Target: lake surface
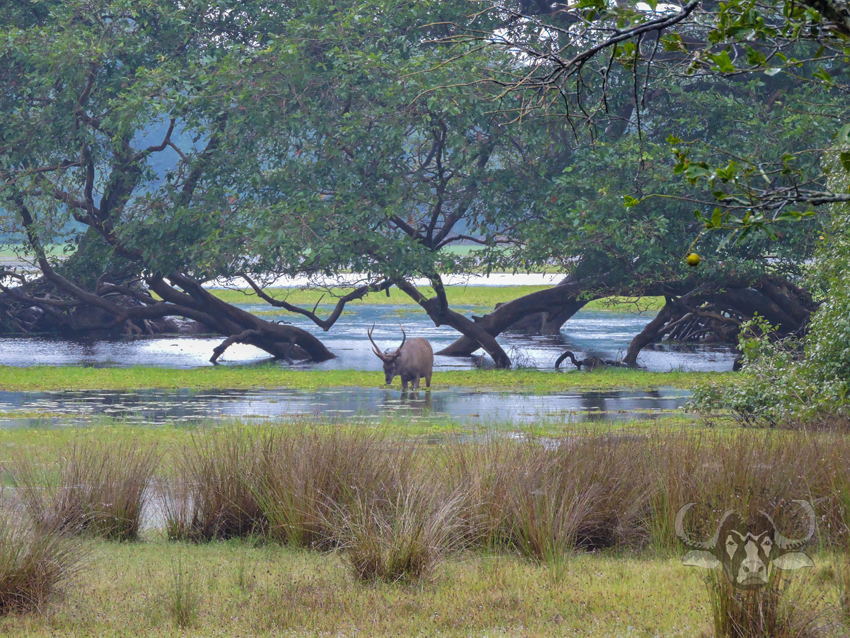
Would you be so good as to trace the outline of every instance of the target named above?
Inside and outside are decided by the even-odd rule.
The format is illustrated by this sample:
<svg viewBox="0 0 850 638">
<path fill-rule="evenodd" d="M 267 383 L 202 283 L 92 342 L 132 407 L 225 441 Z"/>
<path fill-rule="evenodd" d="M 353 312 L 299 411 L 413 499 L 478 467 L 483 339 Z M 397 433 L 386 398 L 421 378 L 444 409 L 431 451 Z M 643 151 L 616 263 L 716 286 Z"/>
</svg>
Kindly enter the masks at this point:
<svg viewBox="0 0 850 638">
<path fill-rule="evenodd" d="M 111 340 L 73 340 L 33 337 L 0 338 L 0 365 L 26 366 L 47 365 L 132 366 L 136 365 L 184 368 L 207 366 L 214 347 L 223 341 L 219 336 L 169 336 L 140 337 Z M 381 363 L 373 354 L 365 332 L 375 322 L 374 339 L 383 348 L 396 347 L 401 341 L 400 323 L 410 336 L 420 336 L 428 339 L 436 351 L 450 344 L 459 336 L 450 326 L 435 327 L 422 310 L 414 306 L 359 305 L 350 307 L 327 334 L 305 318 L 284 313 L 263 316 L 268 319 L 286 321 L 312 332 L 338 357 L 322 363 L 300 363 L 291 365 L 299 368 L 381 370 Z M 516 365 L 552 370 L 556 358 L 565 350 L 572 350 L 580 359 L 590 354 L 612 359 L 624 356 L 631 340 L 653 317 L 653 313 L 639 314 L 604 311 L 581 311 L 568 322 L 558 336 L 531 336 L 520 334 L 503 333 L 498 340 Z M 651 371 L 689 370 L 694 371 L 731 371 L 735 353 L 729 346 L 700 346 L 656 344 L 643 350 L 638 360 L 640 365 Z M 222 365 L 251 364 L 268 360 L 268 354 L 249 345 L 237 344 L 229 348 L 219 361 Z M 488 357 L 455 358 L 436 356 L 435 370 L 467 369 L 493 363 Z M 268 305 L 242 305 L 248 311 L 268 311 Z M 474 311 L 471 307 L 458 306 L 457 310 L 468 315 Z"/>
<path fill-rule="evenodd" d="M 546 395 L 470 391 L 450 388 L 406 393 L 396 390 L 376 388 L 333 388 L 309 391 L 287 389 L 207 391 L 182 389 L 173 390 L 31 392 L 0 392 L 0 428 L 86 424 L 99 417 L 110 417 L 137 424 L 186 423 L 214 420 L 241 419 L 252 421 L 300 420 L 378 422 L 388 418 L 409 419 L 413 422 L 447 420 L 468 424 L 496 424 L 509 421 L 519 425 L 545 421 L 569 422 L 594 421 L 619 421 L 656 418 L 681 407 L 690 394 L 683 389 L 666 388 L 650 391 L 565 392 Z"/>
</svg>

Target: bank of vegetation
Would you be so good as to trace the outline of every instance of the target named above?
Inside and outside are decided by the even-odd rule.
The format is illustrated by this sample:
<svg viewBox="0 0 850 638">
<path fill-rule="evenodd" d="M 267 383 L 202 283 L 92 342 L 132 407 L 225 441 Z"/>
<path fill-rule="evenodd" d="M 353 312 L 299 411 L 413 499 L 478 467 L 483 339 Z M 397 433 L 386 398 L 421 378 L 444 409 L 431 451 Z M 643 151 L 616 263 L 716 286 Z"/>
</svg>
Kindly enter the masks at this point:
<svg viewBox="0 0 850 638">
<path fill-rule="evenodd" d="M 538 44 L 512 10 L 533 12 L 539 20 L 640 25 L 647 16 L 639 6 L 623 5 L 578 19 L 524 1 L 477 14 L 471 32 L 468 2 L 348 2 L 299 8 L 298 3 L 246 4 L 237 18 L 203 2 L 184 5 L 152 2 L 135 14 L 119 0 L 102 10 L 111 15 L 134 14 L 128 21 L 101 19 L 99 5 L 51 1 L 34 13 L 15 4 L 2 8 L 0 119 L 0 249 L 18 250 L 29 263 L 11 262 L 0 271 L 0 334 L 119 335 L 192 330 L 221 335 L 221 351 L 235 343 L 248 343 L 280 359 L 324 361 L 335 356 L 318 335 L 268 314 L 293 313 L 331 331 L 349 303 L 403 295 L 435 324 L 454 328 L 458 339 L 441 353 L 461 357 L 483 350 L 500 369 L 514 364 L 500 337 L 507 330 L 552 336 L 589 303 L 609 297 L 654 297 L 655 320 L 633 340 L 623 361 L 634 366 L 641 349 L 656 341 L 736 344 L 741 324 L 757 315 L 770 319 L 782 336 L 803 332 L 815 304 L 802 276 L 818 239 L 817 216 L 806 224 L 792 202 L 816 207 L 839 195 L 824 191 L 819 161 L 847 107 L 836 82 L 813 61 L 792 76 L 766 56 L 748 55 L 745 68 L 707 63 L 668 44 L 659 57 L 660 33 L 715 43 L 740 33 L 727 30 L 726 3 L 705 9 L 705 20 L 693 21 L 694 7 L 684 7 L 673 23 L 634 33 L 635 62 L 612 42 L 577 58 L 580 49 L 604 36 L 607 27 L 528 57 L 542 65 L 517 74 L 517 50 L 534 51 Z M 475 303 L 445 286 L 448 278 L 489 272 L 545 272 L 562 273 L 559 285 Z M 269 288 L 281 277 L 302 278 L 313 286 L 353 272 L 363 275 L 320 310 L 313 294 L 276 297 Z M 783 60 L 826 58 L 840 67 L 844 59 L 820 44 L 822 30 L 784 42 Z M 223 278 L 253 291 L 262 304 L 247 311 L 205 286 Z M 578 85 L 564 89 L 559 72 L 546 77 L 543 67 L 566 68 L 582 59 Z M 770 189 L 752 190 L 748 175 L 767 174 Z M 765 9 L 772 22 L 787 19 L 776 7 Z M 552 90 L 565 100 L 535 100 Z M 685 262 L 690 248 L 703 259 Z M 97 60 L 87 53 L 97 41 Z"/>
<path fill-rule="evenodd" d="M 492 310 L 497 304 L 505 303 L 550 288 L 550 286 L 494 286 L 471 285 L 467 286 L 445 286 L 447 300 L 454 306 L 472 307 L 476 309 Z M 333 306 L 338 298 L 345 296 L 351 290 L 331 287 L 326 289 L 294 288 L 267 288 L 266 292 L 271 298 L 284 300 L 294 305 Z M 660 310 L 664 304 L 664 297 L 629 297 L 614 296 L 590 300 L 582 309 L 618 312 L 649 313 Z M 373 295 L 349 301 L 350 306 L 373 305 L 381 306 L 385 305 L 419 307 L 415 300 L 392 287 L 387 294 Z M 231 304 L 265 304 L 251 288 L 233 289 L 220 289 L 210 289 L 216 297 Z M 426 297 L 431 297 L 436 293 L 428 286 L 416 288 Z M 275 312 L 269 310 L 257 312 Z"/>
<path fill-rule="evenodd" d="M 814 573 L 788 575 L 782 593 L 754 601 L 785 630 L 794 623 L 835 623 L 841 619 L 850 494 L 850 441 L 825 433 L 746 431 L 723 433 L 659 430 L 636 436 L 610 432 L 558 439 L 489 439 L 432 446 L 425 441 L 347 427 L 282 426 L 229 428 L 194 433 L 165 447 L 144 443 L 106 444 L 92 430 L 79 433 L 63 446 L 35 454 L 21 450 L 3 465 L 16 485 L 2 496 L 4 548 L 0 553 L 0 599 L 8 616 L 0 627 L 27 626 L 32 633 L 125 631 L 117 623 L 137 613 L 142 627 L 166 634 L 175 627 L 202 633 L 222 620 L 223 610 L 240 609 L 241 624 L 225 623 L 226 631 L 279 632 L 363 631 L 376 596 L 404 602 L 406 613 L 380 613 L 376 635 L 384 635 L 433 606 L 449 616 L 433 620 L 436 629 L 452 636 L 504 627 L 515 633 L 526 622 L 534 635 L 543 635 L 557 612 L 566 629 L 591 620 L 613 632 L 627 623 L 650 630 L 693 635 L 712 625 L 712 611 L 737 594 L 699 585 L 704 575 L 682 566 L 674 522 L 682 503 L 698 503 L 687 519 L 687 534 L 696 541 L 711 538 L 723 511 L 768 512 L 786 538 L 806 538 L 808 522 L 794 499 L 815 503 L 818 529 L 809 547 L 817 559 Z M 532 601 L 541 597 L 545 608 L 534 611 Z M 21 614 L 56 609 L 41 617 Z M 120 575 L 96 582 L 113 569 Z M 666 598 L 666 610 L 654 608 Z"/>
<path fill-rule="evenodd" d="M 107 368 L 44 366 L 26 367 L 0 366 L 0 389 L 10 391 L 116 390 L 149 389 L 217 389 L 286 388 L 307 390 L 337 387 L 386 387 L 383 373 L 351 370 L 293 370 L 286 367 L 271 364 L 260 366 L 222 366 L 187 369 L 136 366 L 125 368 Z M 479 370 L 438 372 L 433 375 L 433 392 L 453 388 L 524 392 L 541 394 L 574 390 L 651 389 L 661 387 L 692 388 L 697 384 L 714 379 L 731 379 L 730 373 L 704 372 L 653 372 L 615 368 L 606 368 L 587 373 L 578 371 L 562 372 L 526 369 L 514 370 Z M 392 388 L 399 389 L 397 382 Z"/>
</svg>

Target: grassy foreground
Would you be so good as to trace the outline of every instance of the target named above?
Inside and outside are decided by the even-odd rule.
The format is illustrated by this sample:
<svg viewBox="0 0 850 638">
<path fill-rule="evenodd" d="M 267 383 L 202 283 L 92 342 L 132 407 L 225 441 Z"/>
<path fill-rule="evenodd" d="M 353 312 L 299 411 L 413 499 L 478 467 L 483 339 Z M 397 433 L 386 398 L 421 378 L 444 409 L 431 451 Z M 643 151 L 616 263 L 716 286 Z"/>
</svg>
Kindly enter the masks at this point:
<svg viewBox="0 0 850 638">
<path fill-rule="evenodd" d="M 91 541 L 88 564 L 64 600 L 47 614 L 0 618 L 0 635 L 17 636 L 255 635 L 300 636 L 538 636 L 571 635 L 698 636 L 711 633 L 710 615 L 701 571 L 683 567 L 678 558 L 650 559 L 595 555 L 573 557 L 559 572 L 513 556 L 464 555 L 445 562 L 433 581 L 417 585 L 357 584 L 349 575 L 339 557 L 272 545 L 253 547 L 247 542 L 225 542 L 196 545 L 153 540 L 136 545 Z"/>
<path fill-rule="evenodd" d="M 95 389 L 103 390 L 160 389 L 177 388 L 206 389 L 289 388 L 307 390 L 332 387 L 384 387 L 383 373 L 346 370 L 292 370 L 271 365 L 244 367 L 224 366 L 189 369 L 172 369 L 156 367 L 98 368 L 54 366 L 20 367 L 0 366 L 0 391 L 49 391 Z M 541 394 L 566 391 L 584 391 L 667 387 L 690 388 L 703 381 L 717 381 L 729 377 L 731 373 L 681 372 L 664 373 L 612 368 L 588 372 L 572 371 L 559 373 L 534 370 L 477 370 L 436 372 L 431 384 L 435 391 L 451 387 L 503 391 L 517 391 Z"/>
<path fill-rule="evenodd" d="M 504 303 L 532 293 L 550 288 L 550 286 L 446 286 L 447 299 L 451 305 L 491 309 L 498 303 Z M 349 289 L 336 288 L 326 291 L 291 288 L 267 289 L 268 294 L 277 299 L 283 299 L 294 305 L 313 306 L 321 300 L 322 304 L 336 304 L 336 298 L 348 293 Z M 644 311 L 657 311 L 664 305 L 664 297 L 648 297 L 638 298 L 612 297 L 589 302 L 584 308 L 591 310 Z M 392 288 L 389 293 L 374 293 L 349 303 L 353 305 L 417 305 L 410 297 L 396 288 Z M 241 304 L 266 303 L 257 297 L 251 289 L 232 290 L 228 289 L 214 289 L 212 294 L 229 303 Z M 429 298 L 435 293 L 430 287 L 421 287 L 420 291 Z"/>
<path fill-rule="evenodd" d="M 846 635 L 849 569 L 842 530 L 847 526 L 849 444 L 845 437 L 819 433 L 739 430 L 734 436 L 660 430 L 652 436 L 611 437 L 612 431 L 553 447 L 522 439 L 494 439 L 437 446 L 365 431 L 275 427 L 219 430 L 173 441 L 175 453 L 153 465 L 139 465 L 151 449 L 145 440 L 106 441 L 98 428 L 86 428 L 72 447 L 58 448 L 59 461 L 4 460 L 18 479 L 14 493 L 0 500 L 0 513 L 24 511 L 50 533 L 54 521 L 71 521 L 82 536 L 53 539 L 72 550 L 72 571 L 55 577 L 55 590 L 31 579 L 26 585 L 44 593 L 43 604 L 3 616 L 4 579 L 20 562 L 2 552 L 12 516 L 0 516 L 0 636 L 250 635 L 301 636 L 721 636 L 792 638 Z M 818 539 L 808 550 L 815 567 L 792 573 L 750 620 L 776 619 L 776 631 L 719 632 L 717 617 L 741 620 L 735 596 L 706 588 L 707 570 L 683 567 L 672 524 L 680 503 L 703 502 L 720 512 L 741 505 L 745 494 L 751 511 L 780 508 L 797 497 L 815 502 L 819 517 Z M 125 508 L 146 501 L 155 528 L 130 536 L 135 542 L 103 541 L 96 523 L 141 522 L 144 506 Z M 716 523 L 705 511 L 688 525 L 695 538 L 707 538 Z M 804 535 L 791 518 L 780 524 L 794 539 Z M 53 550 L 38 565 L 53 569 Z M 159 497 L 139 487 L 156 484 Z M 92 490 L 67 490 L 81 482 Z"/>
</svg>

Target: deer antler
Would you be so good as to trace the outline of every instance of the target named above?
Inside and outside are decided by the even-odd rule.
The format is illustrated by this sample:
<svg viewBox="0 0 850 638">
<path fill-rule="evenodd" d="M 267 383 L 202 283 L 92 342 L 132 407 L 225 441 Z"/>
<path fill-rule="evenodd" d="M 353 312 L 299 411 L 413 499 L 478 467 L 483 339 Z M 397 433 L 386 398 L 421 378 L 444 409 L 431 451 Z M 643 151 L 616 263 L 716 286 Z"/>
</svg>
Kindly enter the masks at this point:
<svg viewBox="0 0 850 638">
<path fill-rule="evenodd" d="M 399 347 L 398 346 L 397 352 L 400 353 L 401 349 L 403 346 L 406 340 L 406 334 L 401 324 L 399 324 L 401 330 L 403 335 L 403 340 Z"/>
<path fill-rule="evenodd" d="M 376 356 L 383 361 L 386 361 L 387 359 L 377 346 L 372 337 L 372 335 L 375 325 L 373 321 L 373 326 L 367 330 L 367 334 L 370 341 L 373 347 L 373 351 Z"/>
</svg>

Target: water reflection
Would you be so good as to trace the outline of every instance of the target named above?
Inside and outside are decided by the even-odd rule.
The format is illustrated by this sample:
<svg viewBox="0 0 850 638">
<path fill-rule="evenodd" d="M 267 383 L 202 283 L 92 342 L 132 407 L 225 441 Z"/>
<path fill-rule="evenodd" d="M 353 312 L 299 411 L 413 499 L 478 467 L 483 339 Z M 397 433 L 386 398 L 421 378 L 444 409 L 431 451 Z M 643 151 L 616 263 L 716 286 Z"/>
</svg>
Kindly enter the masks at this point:
<svg viewBox="0 0 850 638">
<path fill-rule="evenodd" d="M 212 419 L 279 420 L 307 419 L 376 422 L 390 418 L 416 421 L 449 419 L 463 423 L 493 423 L 507 421 L 522 424 L 551 419 L 572 421 L 595 420 L 613 421 L 656 417 L 667 411 L 677 410 L 689 396 L 685 390 L 666 388 L 650 391 L 571 392 L 540 395 L 513 393 L 477 392 L 460 389 L 442 389 L 401 392 L 382 388 L 332 388 L 313 391 L 284 389 L 207 391 L 183 389 L 172 390 L 32 392 L 0 392 L 0 427 L 85 423 L 102 416 L 119 418 L 131 423 L 199 422 Z"/>
<path fill-rule="evenodd" d="M 162 337 L 80 341 L 34 337 L 0 338 L 0 365 L 28 366 L 32 365 L 155 366 L 186 368 L 210 365 L 208 361 L 214 347 L 221 342 L 221 337 L 166 336 Z M 297 366 L 318 369 L 381 370 L 381 364 L 371 351 L 365 328 L 376 322 L 375 340 L 383 347 L 396 346 L 400 338 L 398 323 L 402 322 L 409 335 L 427 337 L 436 351 L 452 343 L 459 334 L 448 326 L 435 327 L 423 312 L 409 306 L 351 306 L 327 334 L 304 318 L 282 313 L 267 318 L 283 320 L 315 333 L 338 358 L 319 364 L 304 363 Z M 514 360 L 530 367 L 552 369 L 557 355 L 569 348 L 580 358 L 593 354 L 606 358 L 616 358 L 624 354 L 632 338 L 641 331 L 652 316 L 608 311 L 581 311 L 566 324 L 561 334 L 556 336 L 533 336 L 505 333 L 498 340 Z M 734 354 L 729 347 L 662 345 L 646 348 L 640 355 L 639 364 L 653 371 L 686 370 L 731 370 Z M 268 354 L 249 345 L 237 344 L 228 349 L 220 360 L 221 364 L 249 364 L 268 360 Z M 468 369 L 476 366 L 474 358 L 454 358 L 437 356 L 434 361 L 436 370 Z M 266 306 L 243 306 L 250 310 L 268 310 Z M 472 307 L 458 307 L 467 315 L 472 313 Z M 488 357 L 483 357 L 484 365 L 491 363 Z"/>
</svg>

